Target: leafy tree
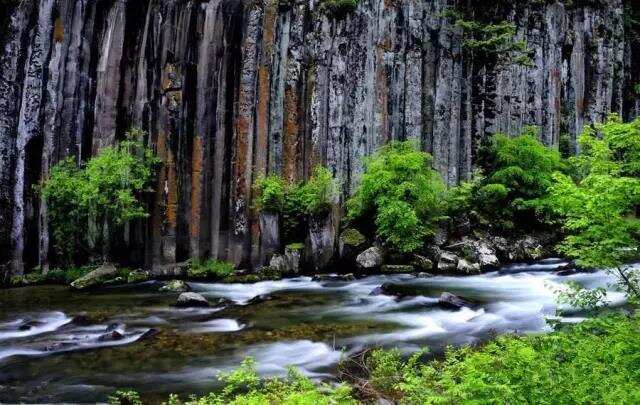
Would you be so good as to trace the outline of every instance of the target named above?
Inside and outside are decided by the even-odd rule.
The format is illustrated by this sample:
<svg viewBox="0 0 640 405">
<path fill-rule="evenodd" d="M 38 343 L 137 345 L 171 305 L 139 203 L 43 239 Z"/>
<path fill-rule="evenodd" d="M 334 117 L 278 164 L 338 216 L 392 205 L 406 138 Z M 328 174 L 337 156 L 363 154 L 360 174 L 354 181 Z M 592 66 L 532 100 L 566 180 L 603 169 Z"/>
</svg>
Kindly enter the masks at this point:
<svg viewBox="0 0 640 405">
<path fill-rule="evenodd" d="M 582 154 L 571 161 L 576 170 L 573 178 L 561 173 L 554 174 L 554 182 L 550 188 L 550 195 L 544 202 L 564 218 L 564 226 L 567 236 L 558 247 L 559 251 L 576 260 L 581 265 L 587 267 L 610 268 L 619 278 L 620 284 L 630 297 L 635 299 L 640 298 L 640 290 L 637 277 L 626 264 L 638 257 L 637 247 L 640 242 L 640 221 L 635 214 L 640 203 L 640 178 L 636 177 L 636 155 L 634 149 L 640 137 L 637 122 L 632 125 L 622 123 L 618 118 L 612 118 L 607 123 L 597 126 L 596 131 L 587 128 L 579 138 Z"/>
<path fill-rule="evenodd" d="M 366 228 L 366 223 L 373 218 L 375 225 L 375 234 L 393 250 L 403 253 L 413 252 L 422 247 L 425 239 L 435 233 L 438 221 L 442 219 L 444 211 L 444 200 L 445 186 L 440 176 L 431 166 L 432 160 L 429 154 L 419 151 L 412 143 L 408 142 L 392 142 L 380 148 L 378 152 L 365 160 L 365 171 L 360 184 L 354 195 L 347 203 L 347 215 L 349 220 Z"/>
<path fill-rule="evenodd" d="M 478 152 L 478 160 L 485 176 L 476 179 L 473 184 L 467 186 L 472 205 L 485 223 L 500 230 L 530 230 L 543 224 L 547 218 L 540 216 L 548 214 L 544 206 L 539 204 L 539 200 L 547 195 L 548 189 L 553 183 L 553 174 L 564 167 L 559 152 L 552 148 L 544 146 L 537 138 L 535 128 L 529 127 L 520 136 L 512 137 L 497 133 Z"/>
<path fill-rule="evenodd" d="M 104 255 L 109 254 L 111 233 L 118 230 L 125 223 L 132 220 L 146 217 L 147 213 L 141 198 L 143 193 L 151 191 L 150 186 L 155 167 L 158 162 L 152 151 L 143 144 L 144 133 L 138 130 L 130 130 L 123 141 L 114 146 L 105 148 L 97 155 L 81 166 L 77 166 L 71 158 L 64 160 L 52 168 L 51 175 L 42 185 L 42 194 L 48 205 L 49 219 L 53 237 L 53 244 L 61 259 L 72 263 L 76 246 L 82 246 L 89 251 L 82 231 L 93 223 L 97 229 L 91 237 L 95 238 L 96 246 L 101 246 Z"/>
</svg>

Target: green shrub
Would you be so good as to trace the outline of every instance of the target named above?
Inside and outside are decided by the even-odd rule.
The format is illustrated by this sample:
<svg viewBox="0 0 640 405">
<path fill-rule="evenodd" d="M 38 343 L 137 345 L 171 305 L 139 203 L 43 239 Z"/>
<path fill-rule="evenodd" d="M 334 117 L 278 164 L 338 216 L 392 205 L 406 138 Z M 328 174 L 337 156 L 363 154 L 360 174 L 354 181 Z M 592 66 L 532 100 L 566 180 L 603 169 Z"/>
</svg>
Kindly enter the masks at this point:
<svg viewBox="0 0 640 405">
<path fill-rule="evenodd" d="M 285 197 L 285 182 L 281 177 L 274 175 L 270 175 L 270 176 L 258 178 L 255 187 L 258 192 L 257 202 L 258 208 L 266 212 L 275 213 L 280 213 L 283 209 Z"/>
<path fill-rule="evenodd" d="M 145 147 L 143 143 L 144 132 L 131 130 L 125 139 L 114 146 L 105 148 L 79 168 L 72 158 L 65 159 L 52 168 L 50 178 L 44 181 L 41 190 L 48 207 L 48 215 L 52 233 L 52 243 L 60 261 L 68 265 L 73 265 L 78 248 L 89 251 L 89 239 L 93 239 L 98 250 L 90 253 L 110 253 L 110 238 L 103 236 L 119 229 L 125 223 L 132 220 L 146 217 L 147 213 L 141 197 L 143 193 L 149 192 L 155 166 L 159 162 L 150 149 Z M 95 232 L 88 233 L 79 231 L 89 229 L 90 221 L 97 228 Z"/>
<path fill-rule="evenodd" d="M 275 214 L 279 214 L 281 221 L 281 240 L 286 244 L 305 239 L 306 235 L 308 219 L 309 216 L 318 216 L 327 214 L 338 195 L 338 183 L 329 170 L 321 166 L 315 166 L 309 181 L 288 185 L 281 177 L 273 175 L 259 178 L 254 186 L 258 193 L 257 202 L 259 209 Z"/>
<path fill-rule="evenodd" d="M 223 382 L 224 387 L 220 393 L 212 393 L 200 398 L 191 397 L 188 401 L 181 402 L 175 395 L 170 396 L 169 404 L 200 405 L 239 405 L 243 404 L 264 405 L 278 404 L 291 405 L 332 405 L 336 404 L 347 405 L 358 403 L 350 396 L 350 390 L 347 386 L 341 385 L 334 387 L 324 384 L 318 385 L 292 368 L 286 377 L 282 378 L 261 379 L 255 370 L 255 362 L 250 358 L 246 358 L 237 370 L 219 375 L 219 379 Z"/>
<path fill-rule="evenodd" d="M 542 403 L 565 404 L 588 403 L 638 403 L 640 399 L 640 384 L 638 364 L 640 357 L 640 323 L 637 318 L 629 319 L 622 315 L 587 321 L 567 330 L 545 335 L 519 337 L 503 336 L 478 349 L 471 348 L 449 349 L 443 360 L 421 362 L 419 354 L 404 362 L 394 353 L 374 353 L 373 369 L 371 375 L 373 389 L 404 404 L 463 403 L 497 404 Z"/>
<path fill-rule="evenodd" d="M 115 392 L 115 393 L 108 397 L 108 401 L 109 405 L 142 405 L 143 403 L 139 395 L 136 391 L 132 390 L 119 390 Z"/>
<path fill-rule="evenodd" d="M 378 152 L 365 160 L 365 170 L 360 184 L 354 195 L 347 203 L 347 219 L 367 233 L 371 231 L 368 223 L 375 222 L 375 234 L 392 250 L 403 253 L 415 251 L 423 245 L 425 238 L 434 234 L 445 207 L 444 198 L 445 186 L 440 176 L 431 166 L 431 156 L 418 150 L 411 142 L 392 142 L 380 148 Z"/>
<path fill-rule="evenodd" d="M 537 138 L 535 128 L 529 128 L 521 136 L 511 137 L 501 134 L 494 135 L 478 152 L 478 161 L 484 174 L 477 177 L 473 181 L 462 186 L 464 191 L 454 192 L 455 198 L 452 202 L 459 203 L 463 195 L 469 199 L 465 204 L 472 211 L 478 214 L 481 222 L 500 231 L 526 231 L 542 227 L 550 220 L 550 213 L 541 201 L 548 193 L 548 189 L 553 183 L 553 173 L 564 169 L 564 164 L 557 150 L 543 145 Z"/>
<path fill-rule="evenodd" d="M 626 264 L 637 259 L 640 240 L 640 220 L 637 215 L 640 204 L 640 169 L 638 161 L 640 157 L 640 119 L 626 124 L 614 117 L 597 127 L 595 131 L 587 128 L 579 138 L 582 154 L 570 160 L 573 177 L 560 173 L 556 174 L 548 197 L 542 200 L 563 219 L 562 223 L 566 236 L 556 250 L 576 260 L 578 264 L 587 267 L 610 269 L 619 280 L 620 286 L 632 300 L 640 300 L 640 279 Z"/>
<path fill-rule="evenodd" d="M 204 261 L 202 261 L 191 259 L 187 270 L 187 277 L 194 279 L 223 279 L 235 275 L 235 268 L 233 264 L 215 259 L 211 259 Z"/>
<path fill-rule="evenodd" d="M 322 5 L 333 17 L 340 18 L 356 10 L 358 5 L 358 0 L 322 0 Z"/>
<path fill-rule="evenodd" d="M 95 269 L 95 267 L 89 266 L 75 266 L 63 269 L 56 268 L 49 270 L 46 276 L 46 280 L 51 283 L 58 284 L 69 284 L 74 281 L 82 277 Z"/>
</svg>

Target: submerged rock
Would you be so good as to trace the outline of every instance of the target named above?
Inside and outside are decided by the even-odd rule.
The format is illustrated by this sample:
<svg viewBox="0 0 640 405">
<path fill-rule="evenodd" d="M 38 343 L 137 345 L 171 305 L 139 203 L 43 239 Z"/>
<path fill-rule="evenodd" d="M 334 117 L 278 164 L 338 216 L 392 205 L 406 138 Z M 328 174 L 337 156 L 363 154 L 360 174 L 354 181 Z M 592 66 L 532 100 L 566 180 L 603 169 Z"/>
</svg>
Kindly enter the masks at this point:
<svg viewBox="0 0 640 405">
<path fill-rule="evenodd" d="M 457 310 L 466 307 L 473 307 L 475 304 L 471 301 L 448 292 L 443 292 L 439 298 L 438 304 L 444 308 L 449 309 L 453 309 Z"/>
<path fill-rule="evenodd" d="M 116 278 L 118 275 L 118 269 L 112 264 L 106 263 L 101 266 L 76 280 L 71 283 L 71 288 L 78 290 L 84 290 L 97 287 L 112 279 Z"/>
<path fill-rule="evenodd" d="M 106 333 L 98 337 L 98 341 L 103 342 L 117 341 L 123 339 L 124 335 L 120 332 L 117 330 L 113 330 L 111 331 Z"/>
<path fill-rule="evenodd" d="M 20 331 L 26 331 L 36 327 L 43 326 L 44 322 L 39 321 L 35 320 L 29 320 L 31 321 L 26 321 L 21 324 L 18 328 Z"/>
<path fill-rule="evenodd" d="M 161 286 L 159 290 L 161 292 L 172 292 L 177 293 L 182 292 L 186 292 L 190 290 L 188 284 L 181 280 L 172 280 Z"/>
<path fill-rule="evenodd" d="M 356 261 L 359 267 L 363 269 L 373 269 L 378 268 L 382 265 L 383 261 L 383 257 L 381 249 L 377 247 L 372 247 L 357 255 Z"/>
<path fill-rule="evenodd" d="M 177 307 L 209 307 L 209 302 L 205 297 L 200 294 L 192 292 L 183 292 L 178 298 L 176 304 Z"/>
</svg>

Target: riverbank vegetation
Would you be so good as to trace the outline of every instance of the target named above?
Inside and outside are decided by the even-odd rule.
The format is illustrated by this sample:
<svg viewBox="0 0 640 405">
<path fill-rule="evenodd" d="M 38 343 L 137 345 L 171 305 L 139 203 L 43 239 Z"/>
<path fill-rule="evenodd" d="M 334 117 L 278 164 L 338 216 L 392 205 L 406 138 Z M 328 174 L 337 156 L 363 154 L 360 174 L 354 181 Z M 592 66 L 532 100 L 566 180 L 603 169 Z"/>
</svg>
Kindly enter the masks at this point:
<svg viewBox="0 0 640 405">
<path fill-rule="evenodd" d="M 545 403 L 564 404 L 587 403 L 638 403 L 640 399 L 640 384 L 638 362 L 640 355 L 640 321 L 637 316 L 612 315 L 595 319 L 548 334 L 524 336 L 502 336 L 480 347 L 449 348 L 443 355 L 427 360 L 428 353 L 423 350 L 406 359 L 396 350 L 373 350 L 353 358 L 343 360 L 340 382 L 330 385 L 319 385 L 292 369 L 285 378 L 259 379 L 253 360 L 247 359 L 238 370 L 219 376 L 225 387 L 217 393 L 186 399 L 173 395 L 165 402 L 170 405 L 249 404 L 332 404 L 373 403 L 380 399 L 402 404 L 482 403 Z M 134 391 L 122 390 L 110 397 L 111 404 L 139 404 L 143 402 Z"/>
</svg>

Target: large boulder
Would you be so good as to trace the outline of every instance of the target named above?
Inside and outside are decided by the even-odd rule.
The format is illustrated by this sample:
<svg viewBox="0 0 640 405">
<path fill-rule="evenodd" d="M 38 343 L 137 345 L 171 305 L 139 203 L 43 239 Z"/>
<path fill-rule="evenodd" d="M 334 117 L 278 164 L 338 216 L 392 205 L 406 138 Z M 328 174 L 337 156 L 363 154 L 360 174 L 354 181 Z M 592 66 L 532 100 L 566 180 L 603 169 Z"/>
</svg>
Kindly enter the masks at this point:
<svg viewBox="0 0 640 405">
<path fill-rule="evenodd" d="M 437 269 L 441 272 L 452 272 L 456 270 L 458 265 L 459 257 L 453 253 L 448 251 L 441 251 L 438 258 Z"/>
<path fill-rule="evenodd" d="M 280 274 L 298 274 L 300 270 L 300 266 L 301 252 L 303 248 L 303 245 L 293 244 L 286 247 L 284 254 L 277 254 L 273 255 L 270 261 L 269 266 L 271 269 Z"/>
<path fill-rule="evenodd" d="M 205 297 L 200 294 L 192 292 L 185 292 L 180 294 L 177 300 L 176 305 L 178 307 L 209 307 L 209 302 Z"/>
<path fill-rule="evenodd" d="M 106 263 L 76 280 L 71 283 L 71 288 L 78 290 L 84 290 L 94 288 L 102 285 L 118 276 L 118 271 L 114 264 Z"/>
<path fill-rule="evenodd" d="M 138 283 L 146 281 L 150 279 L 150 273 L 144 270 L 138 269 L 140 270 L 135 270 L 130 272 L 127 277 L 127 283 Z"/>
<path fill-rule="evenodd" d="M 481 268 L 480 264 L 470 262 L 465 259 L 460 259 L 457 264 L 457 270 L 459 273 L 466 274 L 470 274 L 479 273 L 481 269 Z"/>
<path fill-rule="evenodd" d="M 421 255 L 415 254 L 413 257 L 411 264 L 416 268 L 421 271 L 425 272 L 432 271 L 434 267 L 433 261 L 430 259 L 426 257 Z"/>
<path fill-rule="evenodd" d="M 518 240 L 514 243 L 517 260 L 529 261 L 534 260 L 539 260 L 543 258 L 544 254 L 544 249 L 543 245 L 538 238 L 531 236 L 527 236 L 523 238 Z"/>
<path fill-rule="evenodd" d="M 374 269 L 378 268 L 382 265 L 383 261 L 383 255 L 381 249 L 377 247 L 372 247 L 357 255 L 356 262 L 360 268 L 365 269 Z"/>
<path fill-rule="evenodd" d="M 451 245 L 446 248 L 457 253 L 466 260 L 471 263 L 477 263 L 482 268 L 491 268 L 498 267 L 500 263 L 496 253 L 496 250 L 488 240 L 465 237 L 459 242 Z"/>
<path fill-rule="evenodd" d="M 186 292 L 190 290 L 189 286 L 184 281 L 180 280 L 171 280 L 163 285 L 159 290 L 161 292 L 166 292 L 179 293 Z"/>
</svg>

